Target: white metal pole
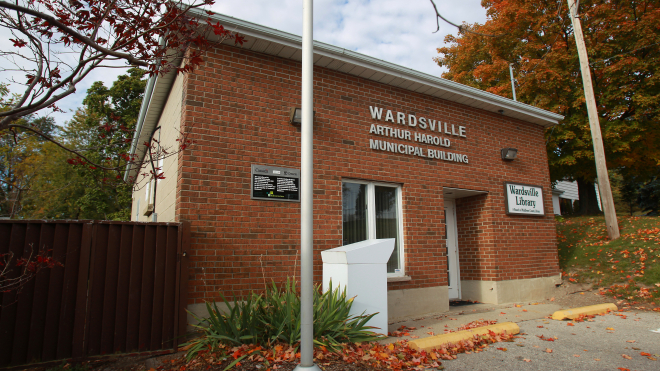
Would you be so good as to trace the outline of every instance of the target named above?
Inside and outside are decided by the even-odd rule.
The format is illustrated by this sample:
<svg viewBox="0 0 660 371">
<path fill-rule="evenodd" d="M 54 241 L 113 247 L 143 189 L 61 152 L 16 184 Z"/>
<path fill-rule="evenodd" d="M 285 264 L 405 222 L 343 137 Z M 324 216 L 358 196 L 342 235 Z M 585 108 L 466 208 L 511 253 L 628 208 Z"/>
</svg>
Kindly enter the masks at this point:
<svg viewBox="0 0 660 371">
<path fill-rule="evenodd" d="M 611 190 L 607 168 L 601 131 L 596 103 L 591 78 L 586 47 L 584 42 L 581 23 L 580 19 L 576 16 L 577 10 L 574 0 L 567 0 L 569 8 L 569 15 L 572 21 L 580 65 L 591 133 L 594 150 L 599 190 L 609 238 L 613 240 L 620 237 L 620 233 Z"/>
<path fill-rule="evenodd" d="M 303 0 L 302 68 L 301 125 L 301 201 L 300 205 L 301 213 L 301 344 L 301 361 L 295 370 L 320 370 L 313 362 L 313 109 L 313 0 Z"/>
<path fill-rule="evenodd" d="M 513 64 L 511 62 L 509 65 L 511 83 L 512 87 L 513 96 L 513 100 L 516 101 L 516 95 L 514 79 L 512 67 Z"/>
</svg>

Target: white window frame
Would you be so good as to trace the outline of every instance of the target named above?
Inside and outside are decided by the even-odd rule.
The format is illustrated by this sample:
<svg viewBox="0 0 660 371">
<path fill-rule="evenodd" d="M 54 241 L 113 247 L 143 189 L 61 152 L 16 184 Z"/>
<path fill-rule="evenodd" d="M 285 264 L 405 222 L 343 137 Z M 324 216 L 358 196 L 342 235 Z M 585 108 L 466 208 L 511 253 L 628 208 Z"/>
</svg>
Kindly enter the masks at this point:
<svg viewBox="0 0 660 371">
<path fill-rule="evenodd" d="M 405 277 L 405 256 L 403 219 L 402 200 L 402 187 L 400 184 L 372 181 L 368 181 L 353 179 L 342 179 L 342 183 L 348 183 L 365 184 L 367 191 L 367 239 L 375 239 L 376 234 L 375 207 L 375 187 L 380 186 L 394 188 L 396 189 L 397 215 L 398 230 L 399 260 L 400 265 L 399 272 L 391 273 L 387 273 L 388 277 Z M 342 224 L 342 237 L 343 235 L 343 222 Z M 343 216 L 343 208 L 342 210 L 342 218 Z"/>
</svg>

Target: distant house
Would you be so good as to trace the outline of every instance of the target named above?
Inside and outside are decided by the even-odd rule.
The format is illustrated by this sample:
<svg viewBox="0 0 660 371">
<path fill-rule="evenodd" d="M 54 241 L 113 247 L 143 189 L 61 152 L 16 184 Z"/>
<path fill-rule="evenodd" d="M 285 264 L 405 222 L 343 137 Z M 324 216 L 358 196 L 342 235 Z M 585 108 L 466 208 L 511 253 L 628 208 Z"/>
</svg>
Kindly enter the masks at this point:
<svg viewBox="0 0 660 371">
<path fill-rule="evenodd" d="M 579 201 L 579 196 L 578 185 L 576 181 L 558 181 L 555 188 L 552 191 L 553 209 L 555 215 L 562 215 L 571 214 L 573 211 L 575 201 Z M 598 186 L 596 183 L 595 188 L 599 209 L 602 210 Z"/>
</svg>

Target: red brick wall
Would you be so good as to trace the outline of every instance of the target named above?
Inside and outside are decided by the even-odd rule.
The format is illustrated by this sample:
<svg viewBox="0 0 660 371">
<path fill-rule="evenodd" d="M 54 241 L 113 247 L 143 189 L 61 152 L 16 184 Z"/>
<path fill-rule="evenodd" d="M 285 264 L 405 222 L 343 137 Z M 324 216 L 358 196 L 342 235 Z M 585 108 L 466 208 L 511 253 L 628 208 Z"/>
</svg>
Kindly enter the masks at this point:
<svg viewBox="0 0 660 371">
<path fill-rule="evenodd" d="M 406 273 L 413 280 L 388 284 L 390 290 L 446 285 L 442 186 L 490 191 L 483 201 L 458 200 L 459 248 L 464 279 L 511 279 L 554 275 L 558 273 L 552 212 L 542 218 L 506 216 L 504 212 L 503 182 L 525 179 L 525 183 L 543 185 L 546 210 L 551 210 L 550 186 L 542 127 L 484 111 L 322 68 L 315 68 L 314 81 L 315 106 L 314 153 L 315 282 L 320 282 L 322 271 L 320 251 L 340 246 L 342 242 L 342 179 L 358 179 L 393 183 L 402 185 Z M 182 127 L 196 143 L 181 155 L 179 166 L 178 220 L 191 220 L 193 245 L 191 255 L 190 304 L 216 298 L 219 289 L 228 297 L 262 289 L 265 281 L 283 281 L 288 276 L 299 275 L 299 203 L 250 200 L 250 164 L 300 168 L 300 131 L 288 123 L 289 108 L 300 106 L 300 63 L 228 46 L 221 46 L 208 54 L 205 65 L 186 79 Z M 451 151 L 469 155 L 470 164 L 453 163 L 369 149 L 369 138 L 441 149 L 433 146 L 389 139 L 369 134 L 371 122 L 398 128 L 403 126 L 371 120 L 369 105 L 436 119 L 467 127 L 467 138 L 451 137 Z M 498 152 L 505 147 L 519 148 L 519 159 L 504 164 Z M 431 134 L 428 130 L 405 127 L 409 131 Z"/>
<path fill-rule="evenodd" d="M 544 218 L 505 215 L 503 186 L 489 194 L 456 200 L 460 273 L 462 280 L 499 280 L 521 279 L 550 276 L 559 274 L 559 270 L 556 245 L 556 234 L 554 224 L 547 221 L 553 216 L 551 207 L 546 200 L 550 195 L 544 194 L 546 201 L 544 207 L 549 216 Z"/>
</svg>

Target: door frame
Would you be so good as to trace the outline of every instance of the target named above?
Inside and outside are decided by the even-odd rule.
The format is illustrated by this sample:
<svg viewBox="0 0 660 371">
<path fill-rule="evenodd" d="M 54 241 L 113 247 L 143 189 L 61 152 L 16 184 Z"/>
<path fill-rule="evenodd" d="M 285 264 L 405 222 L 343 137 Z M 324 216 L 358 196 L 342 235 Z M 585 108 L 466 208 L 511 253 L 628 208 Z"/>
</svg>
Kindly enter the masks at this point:
<svg viewBox="0 0 660 371">
<path fill-rule="evenodd" d="M 449 300 L 461 300 L 460 268 L 457 225 L 456 210 L 456 204 L 454 199 L 445 199 L 444 201 L 446 234 L 445 239 L 447 255 L 448 290 L 448 294 Z M 450 236 L 454 241 L 454 246 L 453 251 L 450 250 Z M 453 281 L 453 285 L 448 284 Z"/>
</svg>

